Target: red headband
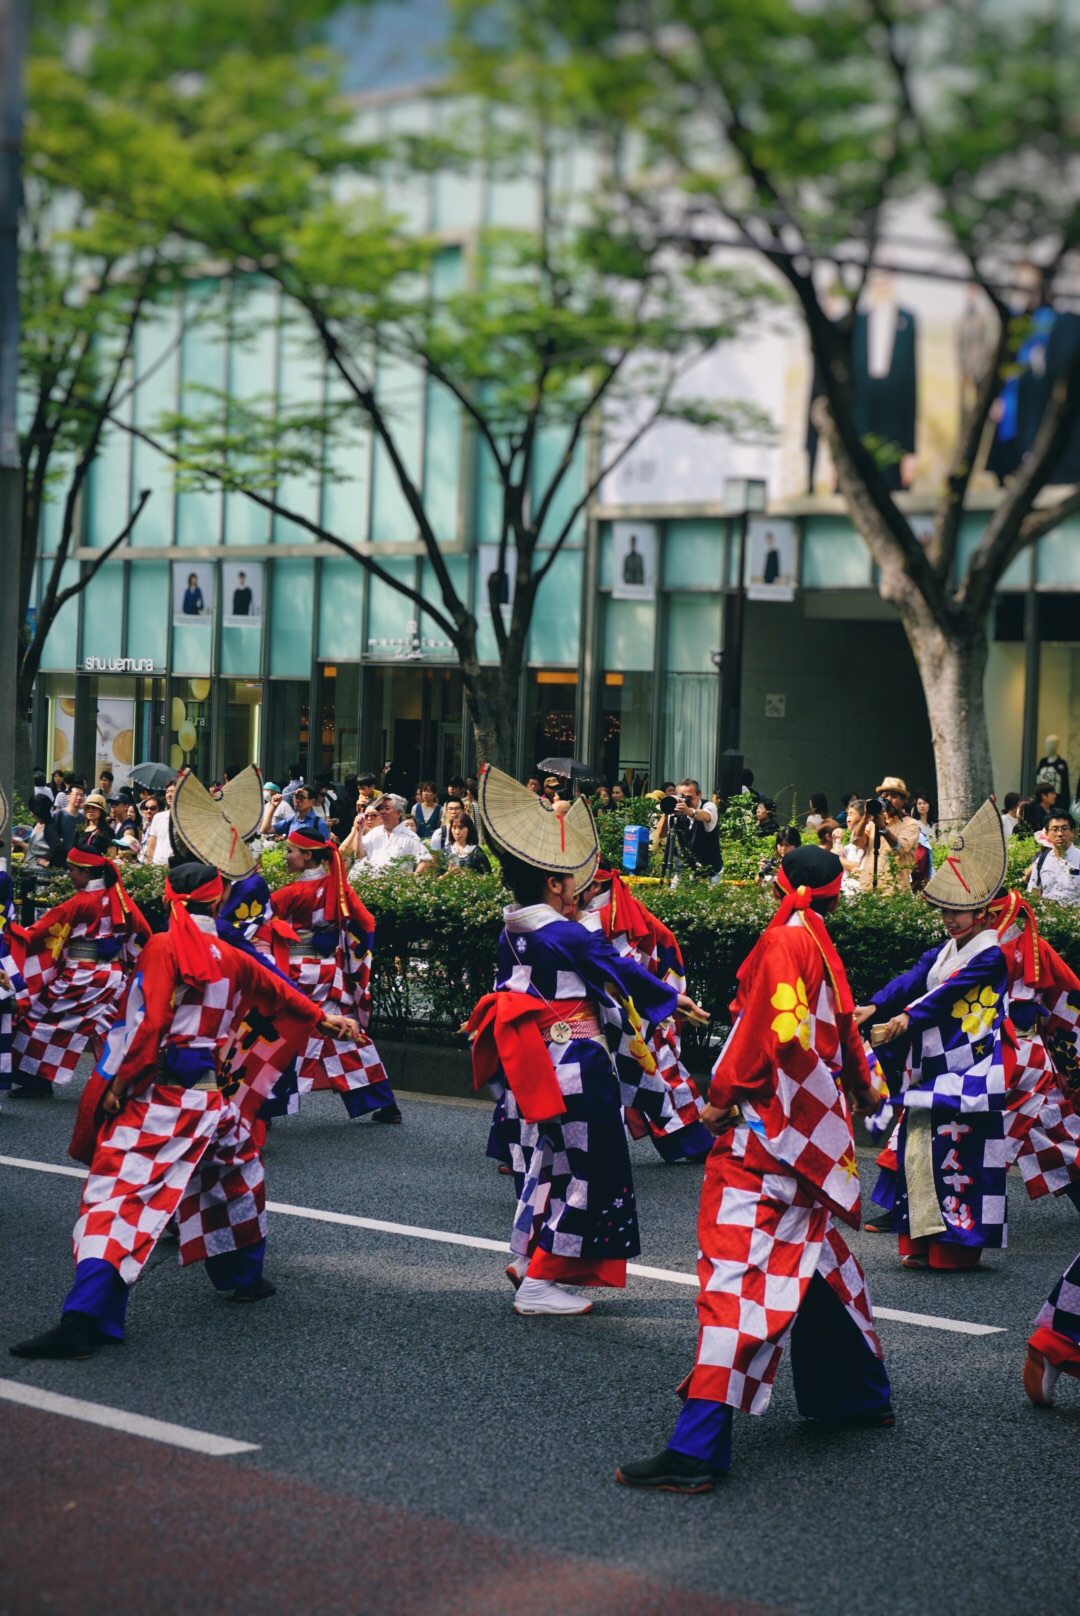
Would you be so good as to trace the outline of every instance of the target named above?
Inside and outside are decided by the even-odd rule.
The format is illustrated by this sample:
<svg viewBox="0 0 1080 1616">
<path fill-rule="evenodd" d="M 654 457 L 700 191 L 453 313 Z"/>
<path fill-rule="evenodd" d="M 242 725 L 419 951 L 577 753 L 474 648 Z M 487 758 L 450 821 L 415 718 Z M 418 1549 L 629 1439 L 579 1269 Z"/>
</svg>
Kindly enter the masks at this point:
<svg viewBox="0 0 1080 1616">
<path fill-rule="evenodd" d="M 1023 981 L 1030 986 L 1044 985 L 1043 962 L 1046 956 L 1041 956 L 1038 923 L 1029 903 L 1017 892 L 1011 891 L 1003 897 L 992 901 L 988 907 L 1000 939 L 1015 923 L 1020 930 L 1019 951 L 1023 969 Z"/>
<path fill-rule="evenodd" d="M 67 855 L 67 863 L 76 867 L 91 870 L 100 870 L 105 873 L 107 882 L 111 874 L 111 882 L 108 892 L 111 920 L 118 928 L 126 925 L 129 916 L 134 916 L 137 922 L 136 928 L 149 936 L 149 928 L 125 889 L 117 866 L 110 858 L 74 845 Z"/>
<path fill-rule="evenodd" d="M 358 920 L 365 931 L 373 931 L 375 922 L 350 885 L 340 851 L 336 845 L 297 828 L 289 832 L 287 839 L 291 844 L 305 850 L 322 852 L 331 854 L 328 871 L 330 890 L 326 913 L 340 926 L 350 918 Z"/>
<path fill-rule="evenodd" d="M 842 887 L 843 871 L 831 882 L 820 887 L 794 886 L 781 867 L 774 879 L 776 885 L 786 894 L 765 931 L 785 926 L 794 913 L 799 913 L 803 924 L 810 933 L 821 952 L 836 995 L 838 1016 L 850 1016 L 854 1009 L 854 1001 L 843 964 L 821 916 L 810 907 L 815 899 L 839 896 Z M 760 944 L 760 940 L 737 973 L 740 984 L 749 972 Z"/>
<path fill-rule="evenodd" d="M 173 887 L 170 880 L 166 879 L 164 896 L 170 910 L 169 934 L 172 940 L 181 976 L 189 985 L 196 986 L 219 980 L 222 974 L 212 953 L 208 939 L 195 923 L 187 908 L 188 903 L 209 903 L 223 895 L 224 885 L 220 871 L 215 871 L 213 878 L 190 892 L 178 893 Z"/>
</svg>

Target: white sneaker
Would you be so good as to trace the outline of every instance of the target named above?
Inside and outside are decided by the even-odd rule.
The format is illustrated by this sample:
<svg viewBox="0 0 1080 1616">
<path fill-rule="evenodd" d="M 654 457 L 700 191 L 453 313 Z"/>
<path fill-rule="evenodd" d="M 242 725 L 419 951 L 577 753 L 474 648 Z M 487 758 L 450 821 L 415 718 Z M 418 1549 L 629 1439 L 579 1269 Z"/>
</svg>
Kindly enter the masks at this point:
<svg viewBox="0 0 1080 1616">
<path fill-rule="evenodd" d="M 530 1259 L 526 1257 L 514 1257 L 505 1269 L 506 1276 L 515 1290 L 519 1288 L 526 1277 Z"/>
<path fill-rule="evenodd" d="M 514 1311 L 521 1315 L 569 1316 L 586 1314 L 592 1310 L 593 1304 L 589 1300 L 573 1296 L 561 1287 L 551 1282 L 525 1277 L 520 1283 L 514 1303 Z"/>
</svg>

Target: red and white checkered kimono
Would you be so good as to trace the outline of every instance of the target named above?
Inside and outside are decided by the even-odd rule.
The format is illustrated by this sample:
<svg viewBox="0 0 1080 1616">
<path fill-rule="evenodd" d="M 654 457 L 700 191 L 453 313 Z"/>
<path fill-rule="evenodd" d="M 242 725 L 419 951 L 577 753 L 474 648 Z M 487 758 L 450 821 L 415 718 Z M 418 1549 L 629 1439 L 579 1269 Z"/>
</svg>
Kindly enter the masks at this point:
<svg viewBox="0 0 1080 1616">
<path fill-rule="evenodd" d="M 273 912 L 299 935 L 333 935 L 334 948 L 323 955 L 314 944 L 302 953 L 290 947 L 289 969 L 294 984 L 327 1014 L 338 1014 L 355 1018 L 363 1029 L 371 1022 L 370 972 L 374 922 L 355 894 L 349 893 L 350 915 L 345 922 L 328 912 L 332 883 L 325 867 L 312 870 L 271 894 Z M 388 1081 L 374 1042 L 364 1033 L 359 1045 L 319 1035 L 310 1036 L 298 1068 L 298 1093 L 329 1089 L 342 1094 Z"/>
<path fill-rule="evenodd" d="M 814 1273 L 820 1273 L 839 1298 L 874 1353 L 881 1357 L 864 1276 L 833 1220 L 837 1217 L 856 1228 L 860 1220 L 860 1193 L 847 1092 L 864 1099 L 879 1094 L 849 1016 L 838 1025 L 836 992 L 818 942 L 796 912 L 785 925 L 766 930 L 757 946 L 733 1007 L 738 1019 L 713 1072 L 709 1101 L 719 1107 L 739 1106 L 742 1120 L 719 1140 L 707 1160 L 699 1218 L 699 1345 L 688 1395 L 760 1414 L 766 1409 L 783 1346 Z"/>
<path fill-rule="evenodd" d="M 1009 1081 L 1012 1101 L 1003 1118 L 1008 1163 L 1017 1162 L 1030 1198 L 1059 1194 L 1080 1181 L 1080 1002 L 1080 981 L 1056 952 L 1038 934 L 1037 924 L 1025 900 L 1011 893 L 1001 903 L 999 936 L 1009 969 L 1009 1015 L 1016 1031 L 1016 1062 Z"/>
<path fill-rule="evenodd" d="M 122 1019 L 113 1030 L 98 1071 L 106 1078 L 119 1077 L 130 1086 L 123 1108 L 101 1129 L 72 1238 L 76 1263 L 93 1258 L 109 1262 L 129 1286 L 136 1280 L 171 1216 L 177 1215 L 181 1265 L 253 1244 L 265 1236 L 264 1170 L 246 1118 L 217 1085 L 225 1056 L 244 1021 L 260 1026 L 265 1052 L 284 1042 L 286 1058 L 300 1048 L 323 1012 L 253 959 L 217 941 L 212 918 L 193 915 L 192 921 L 209 936 L 220 979 L 191 985 L 181 975 L 169 933 L 153 936 L 129 985 Z M 167 1064 L 179 1075 L 188 1067 L 200 1086 L 168 1080 Z M 249 1062 L 261 1058 L 257 1047 L 247 1053 Z"/>
<path fill-rule="evenodd" d="M 115 904 L 104 879 L 92 879 L 87 887 L 48 911 L 31 927 L 10 926 L 12 951 L 30 996 L 29 1010 L 20 1017 L 13 1038 L 14 1076 L 37 1077 L 59 1084 L 67 1084 L 88 1043 L 98 1052 L 117 1011 L 127 976 L 150 932 L 138 909 L 131 905 L 119 926 L 113 918 Z M 74 958 L 78 944 L 97 946 L 105 957 L 96 960 Z"/>
</svg>

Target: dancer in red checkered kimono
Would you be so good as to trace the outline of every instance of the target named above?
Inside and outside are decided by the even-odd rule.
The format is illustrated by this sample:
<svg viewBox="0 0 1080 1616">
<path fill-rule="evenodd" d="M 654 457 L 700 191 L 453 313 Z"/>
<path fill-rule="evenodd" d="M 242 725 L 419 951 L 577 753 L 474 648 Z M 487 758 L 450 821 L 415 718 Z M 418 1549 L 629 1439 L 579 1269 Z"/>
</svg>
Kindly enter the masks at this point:
<svg viewBox="0 0 1080 1616">
<path fill-rule="evenodd" d="M 1056 1283 L 1036 1318 L 1034 1332 L 1030 1338 L 1023 1373 L 1023 1385 L 1030 1399 L 1037 1406 L 1052 1406 L 1056 1382 L 1062 1373 L 1080 1381 L 1080 1254 Z"/>
<path fill-rule="evenodd" d="M 626 1486 L 689 1493 L 708 1491 L 731 1466 L 732 1410 L 764 1414 L 783 1347 L 789 1342 L 797 1403 L 802 1416 L 839 1424 L 878 1427 L 893 1425 L 890 1391 L 864 1277 L 835 1220 L 859 1227 L 860 1195 L 851 1110 L 876 1110 L 882 1102 L 853 1023 L 853 1004 L 844 969 L 822 919 L 836 907 L 844 871 L 835 854 L 808 845 L 785 854 L 774 887 L 780 908 L 740 970 L 733 1030 L 715 1067 L 702 1121 L 719 1137 L 706 1165 L 699 1217 L 699 1340 L 695 1366 L 685 1385 L 685 1403 L 666 1448 L 651 1458 L 620 1465 L 615 1478 Z"/>
<path fill-rule="evenodd" d="M 67 871 L 77 891 L 28 928 L 10 923 L 12 953 L 30 994 L 30 1006 L 20 1018 L 13 1038 L 14 1098 L 51 1097 L 54 1085 L 67 1084 L 88 1043 L 98 1055 L 121 998 L 126 980 L 151 929 L 125 889 L 114 864 L 101 855 L 76 845 L 67 856 Z"/>
<path fill-rule="evenodd" d="M 670 1115 L 658 1120 L 631 1106 L 625 1110 L 626 1125 L 633 1139 L 649 1138 L 665 1163 L 703 1161 L 712 1148 L 713 1138 L 700 1121 L 704 1100 L 681 1058 L 681 1039 L 677 1018 L 655 1025 L 644 1019 L 632 1001 L 625 1004 L 623 1035 L 616 1061 L 634 1060 L 648 1071 L 657 1071 L 667 1086 L 671 1102 Z M 587 903 L 581 922 L 589 929 L 601 929 L 620 955 L 628 956 L 679 992 L 686 991 L 684 962 L 679 944 L 669 929 L 638 902 L 618 873 L 600 870 L 597 876 L 597 889 Z"/>
<path fill-rule="evenodd" d="M 360 1035 L 355 1023 L 329 1015 L 265 967 L 217 939 L 215 915 L 226 889 L 219 870 L 203 863 L 172 868 L 164 893 L 171 909 L 169 930 L 150 939 L 128 988 L 122 1019 L 110 1033 L 108 1048 L 91 1082 L 99 1085 L 80 1115 L 101 1117 L 73 1238 L 76 1272 L 57 1327 L 9 1350 L 20 1358 L 87 1358 L 102 1344 L 123 1340 L 128 1295 L 169 1221 L 176 1217 L 181 1265 L 203 1260 L 214 1287 L 242 1302 L 259 1301 L 275 1292 L 262 1273 L 266 1236 L 264 1175 L 261 1158 L 239 1109 L 222 1091 L 223 1061 L 242 1018 L 259 1030 L 260 1047 L 246 1050 L 248 1064 L 263 1059 L 276 1068 L 316 1030 L 339 1039 Z"/>
<path fill-rule="evenodd" d="M 656 1025 L 679 1009 L 701 1017 L 697 1006 L 577 922 L 577 892 L 591 882 L 599 854 L 589 806 L 581 799 L 547 808 L 527 788 L 489 767 L 480 779 L 479 806 L 484 825 L 517 902 L 507 908 L 498 954 L 496 991 L 482 998 L 470 1018 L 475 1086 L 491 1083 L 505 1091 L 508 1118 L 520 1126 L 521 1171 L 507 1274 L 516 1290 L 514 1311 L 527 1316 L 589 1313 L 592 1303 L 562 1287 L 625 1287 L 627 1261 L 640 1251 L 635 1195 L 621 1106 L 631 1102 L 658 1113 L 671 1104 L 663 1081 L 634 1064 L 632 1074 L 617 1074 L 612 1056 L 622 1027 L 618 999 L 632 999 Z M 611 1041 L 605 1037 L 605 1015 L 610 1015 Z"/>
<path fill-rule="evenodd" d="M 294 983 L 318 1005 L 356 1019 L 363 1031 L 359 1043 L 324 1036 L 312 1037 L 298 1067 L 296 1081 L 286 1080 L 263 1109 L 265 1119 L 297 1109 L 299 1095 L 329 1088 L 340 1095 L 350 1118 L 370 1114 L 375 1122 L 401 1123 L 401 1113 L 375 1046 L 366 1031 L 371 1015 L 370 974 L 375 921 L 350 885 L 337 847 L 312 829 L 293 830 L 287 838 L 286 867 L 295 880 L 271 894 L 273 914 L 293 929 L 288 946 L 290 970 Z"/>
<path fill-rule="evenodd" d="M 990 905 L 1009 971 L 1009 1018 L 1016 1035 L 1016 1060 L 1010 1083 L 1010 1103 L 1004 1119 L 1008 1163 L 1017 1162 L 1030 1198 L 1036 1200 L 1048 1194 L 1066 1198 L 1080 1211 L 1080 1019 L 1080 981 L 1056 951 L 1039 935 L 1037 920 L 1024 896 L 1012 891 Z"/>
<path fill-rule="evenodd" d="M 990 910 L 1006 870 L 1006 852 L 1000 814 L 990 800 L 952 840 L 946 860 L 928 884 L 922 896 L 939 910 L 948 941 L 925 952 L 915 966 L 884 986 L 856 1014 L 856 1024 L 876 1023 L 895 1104 L 903 1112 L 895 1140 L 895 1171 L 886 1157 L 873 1199 L 890 1213 L 904 1266 L 957 1272 L 979 1264 L 983 1249 L 1005 1247 L 1007 1211 L 1006 1168 L 1010 1155 L 1006 1130 L 1017 1041 L 1007 1018 L 1009 971 Z"/>
</svg>

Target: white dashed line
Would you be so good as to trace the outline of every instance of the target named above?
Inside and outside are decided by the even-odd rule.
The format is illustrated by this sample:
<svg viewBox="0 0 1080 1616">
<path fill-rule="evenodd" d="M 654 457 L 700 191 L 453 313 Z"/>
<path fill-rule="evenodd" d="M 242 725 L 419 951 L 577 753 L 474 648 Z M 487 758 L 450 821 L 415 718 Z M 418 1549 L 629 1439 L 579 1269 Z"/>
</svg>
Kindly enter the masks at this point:
<svg viewBox="0 0 1080 1616">
<path fill-rule="evenodd" d="M 267 1210 L 279 1216 L 288 1216 L 387 1234 L 499 1253 L 505 1256 L 509 1254 L 508 1242 L 338 1212 L 267 1201 Z M 1005 1328 L 907 1311 L 875 1306 L 875 1318 L 974 1336 L 1004 1333 Z M 627 1266 L 628 1274 L 697 1289 L 697 1274 L 629 1262 Z M 0 1165 L 82 1178 L 86 1175 L 83 1169 L 44 1163 L 0 1155 Z"/>
</svg>

